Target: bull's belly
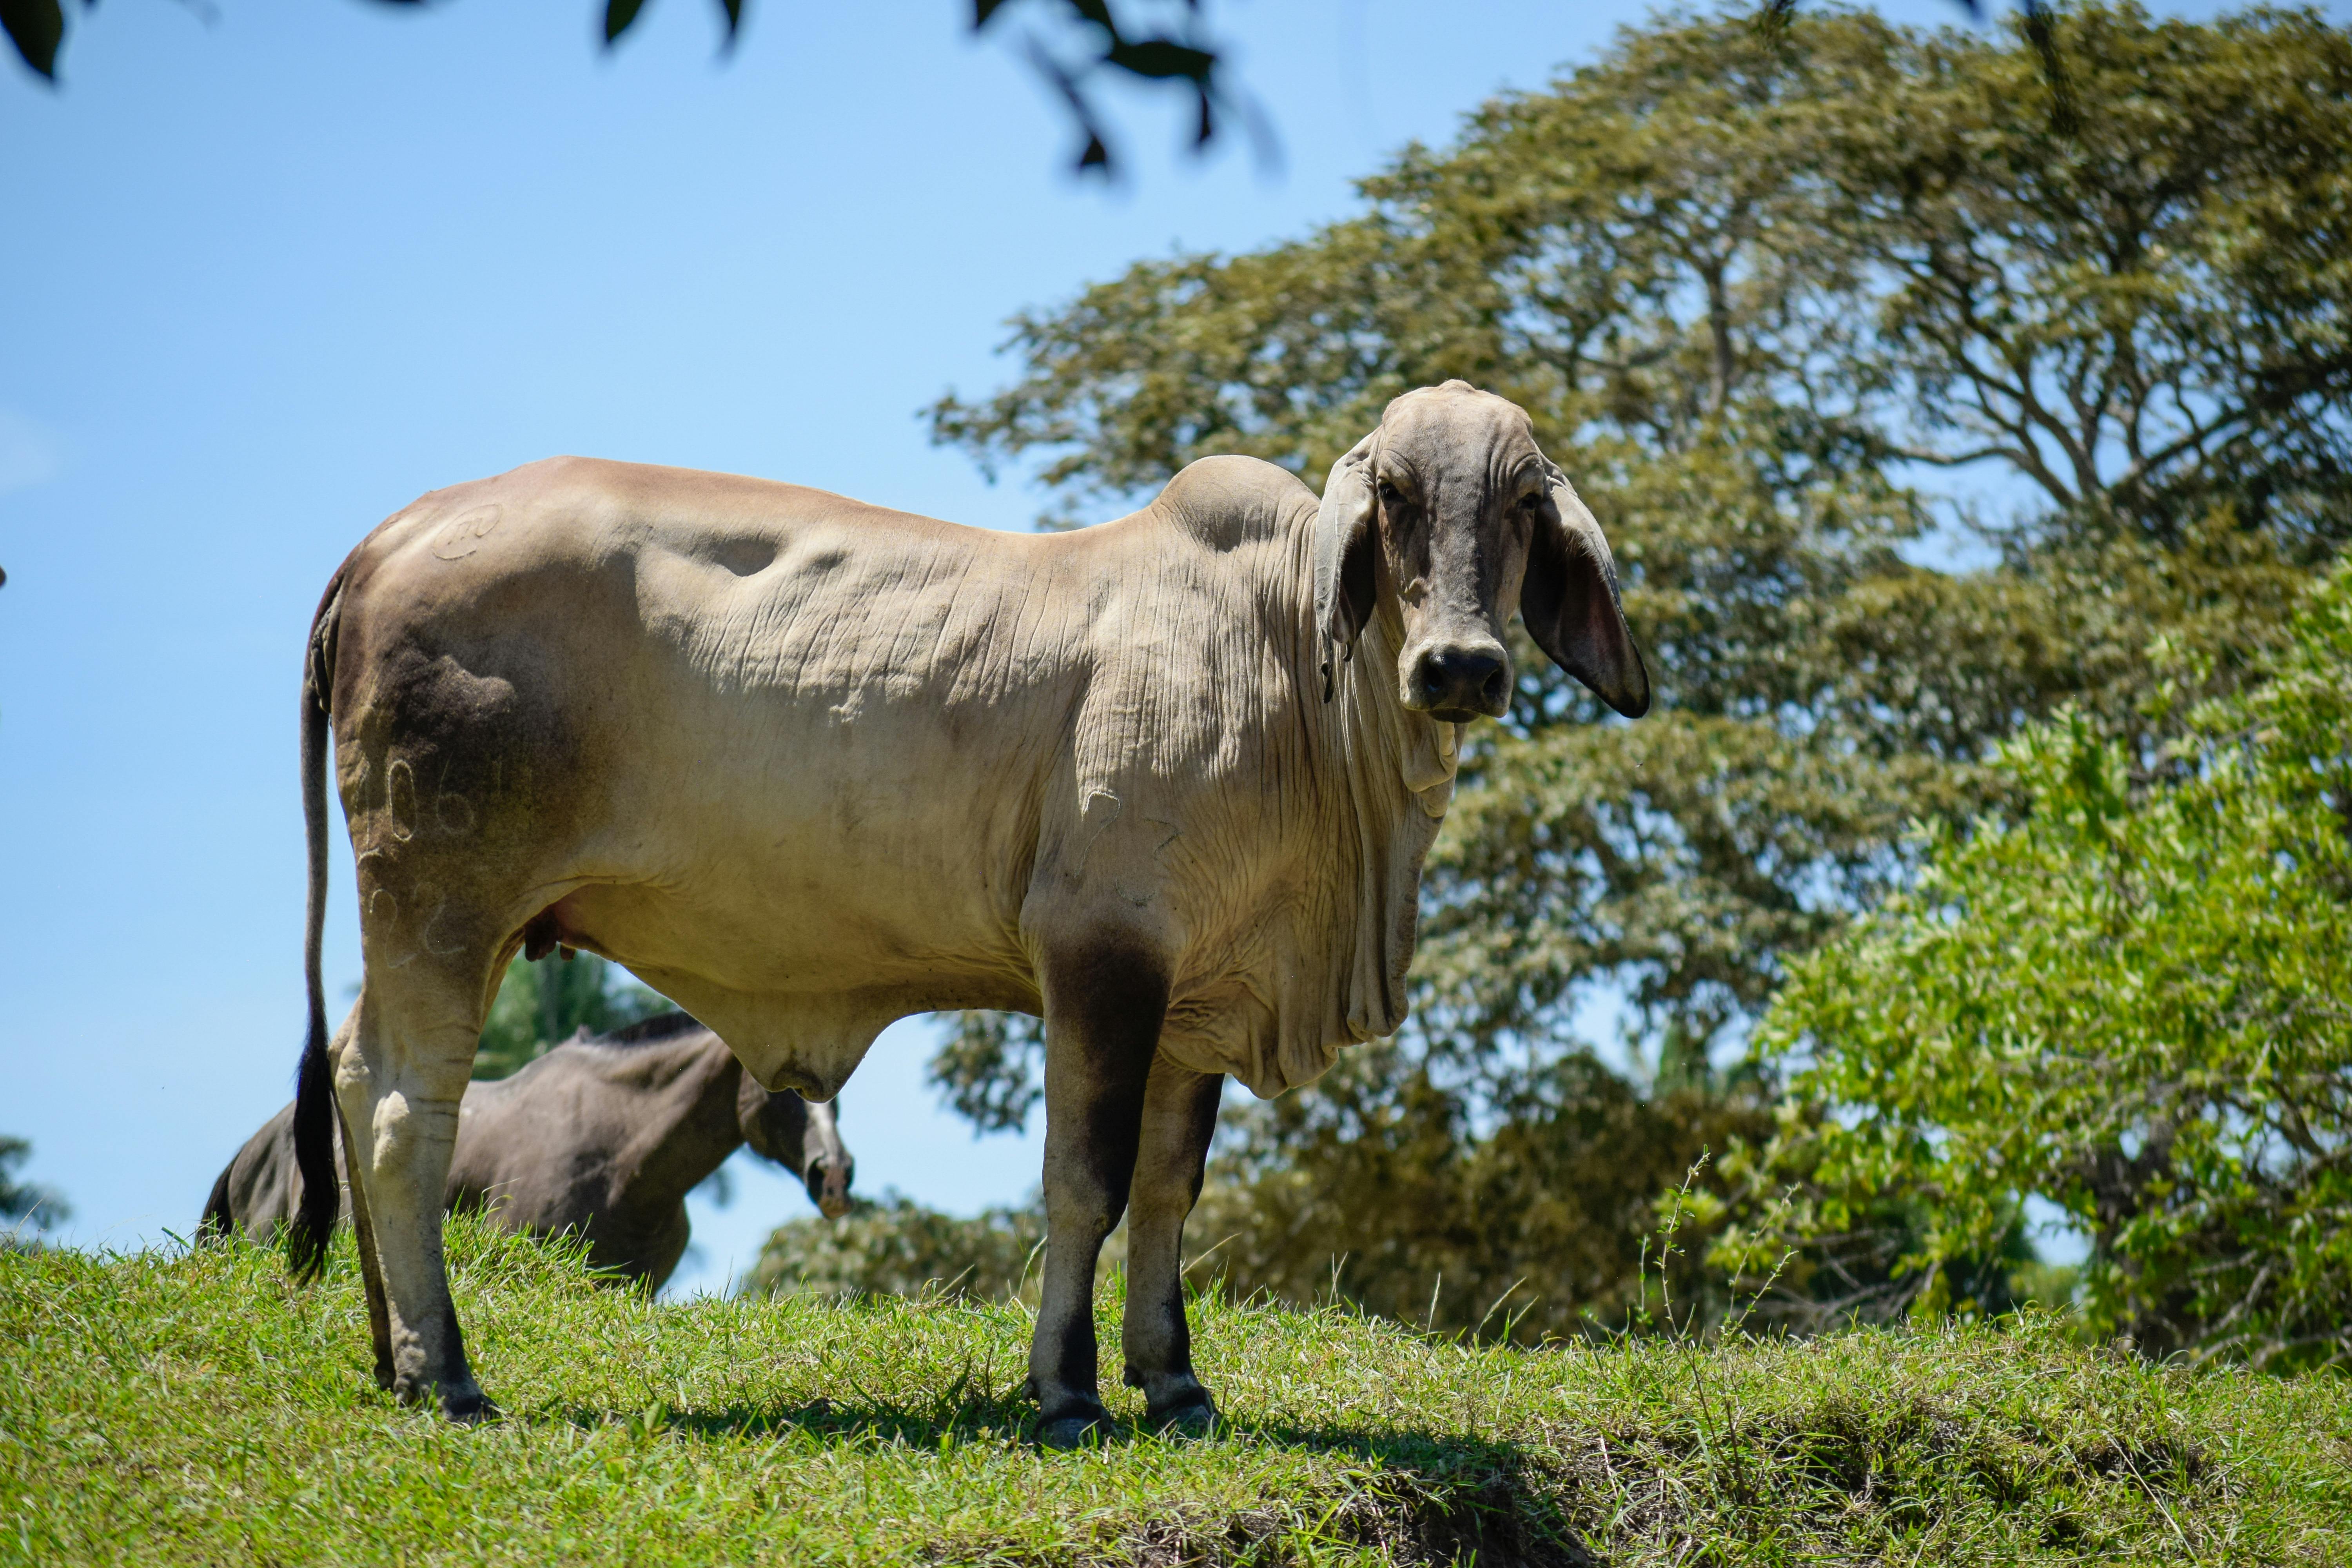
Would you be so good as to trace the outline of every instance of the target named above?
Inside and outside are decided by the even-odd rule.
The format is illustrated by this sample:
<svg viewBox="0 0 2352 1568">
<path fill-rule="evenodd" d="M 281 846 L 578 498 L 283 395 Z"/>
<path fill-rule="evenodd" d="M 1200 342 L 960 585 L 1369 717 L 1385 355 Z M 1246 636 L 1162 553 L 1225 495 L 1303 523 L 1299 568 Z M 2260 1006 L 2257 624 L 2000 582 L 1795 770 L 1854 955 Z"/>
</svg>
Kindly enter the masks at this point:
<svg viewBox="0 0 2352 1568">
<path fill-rule="evenodd" d="M 947 997 L 935 1005 L 994 1005 L 961 999 L 974 987 L 1001 994 L 1006 975 L 1025 975 L 1027 965 L 1012 931 L 994 925 L 978 910 L 956 910 L 960 900 L 934 884 L 929 904 L 873 898 L 874 887 L 840 887 L 839 879 L 780 871 L 772 886 L 749 889 L 719 885 L 719 879 L 681 885 L 593 884 L 580 888 L 556 905 L 560 939 L 635 969 L 693 976 L 727 989 L 782 995 L 892 988 Z"/>
<path fill-rule="evenodd" d="M 559 938 L 616 961 L 713 1029 L 763 1085 L 830 1100 L 882 1028 L 911 1014 L 960 1007 L 1035 1008 L 1037 996 L 1017 931 L 1019 899 L 985 872 L 924 847 L 874 835 L 856 845 L 798 843 L 795 834 L 773 831 L 757 837 L 701 835 L 606 879 L 586 880 L 555 905 Z"/>
</svg>

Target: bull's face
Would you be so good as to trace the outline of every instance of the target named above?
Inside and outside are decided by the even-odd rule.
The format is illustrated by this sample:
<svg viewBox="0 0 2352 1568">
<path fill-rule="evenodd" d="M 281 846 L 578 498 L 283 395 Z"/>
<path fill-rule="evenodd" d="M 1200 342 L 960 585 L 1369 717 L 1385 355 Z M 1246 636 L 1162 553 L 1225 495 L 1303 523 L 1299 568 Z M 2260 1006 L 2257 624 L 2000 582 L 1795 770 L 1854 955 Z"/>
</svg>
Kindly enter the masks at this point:
<svg viewBox="0 0 2352 1568">
<path fill-rule="evenodd" d="M 1345 652 L 1367 621 L 1391 605 L 1403 630 L 1395 677 L 1402 706 L 1444 721 L 1462 722 L 1507 710 L 1513 679 L 1502 629 L 1516 609 L 1544 652 L 1621 713 L 1638 718 L 1650 705 L 1646 669 L 1622 618 L 1612 554 L 1600 529 L 1562 473 L 1538 449 L 1526 415 L 1515 405 L 1457 381 L 1408 394 L 1391 403 L 1379 427 L 1335 464 L 1326 486 L 1315 537 L 1316 605 L 1322 631 Z"/>
</svg>

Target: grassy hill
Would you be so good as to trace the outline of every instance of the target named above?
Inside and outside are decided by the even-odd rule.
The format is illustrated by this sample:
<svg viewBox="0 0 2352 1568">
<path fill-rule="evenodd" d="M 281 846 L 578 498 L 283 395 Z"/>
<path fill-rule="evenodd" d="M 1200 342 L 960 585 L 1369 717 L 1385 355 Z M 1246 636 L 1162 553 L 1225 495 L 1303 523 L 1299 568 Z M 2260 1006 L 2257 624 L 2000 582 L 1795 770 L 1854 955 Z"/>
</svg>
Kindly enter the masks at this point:
<svg viewBox="0 0 2352 1568">
<path fill-rule="evenodd" d="M 456 1225 L 450 1233 L 457 1297 L 479 1369 L 508 1416 L 462 1430 L 395 1408 L 371 1385 L 360 1289 L 347 1243 L 323 1287 L 290 1289 L 274 1255 L 246 1247 L 101 1259 L 53 1251 L 0 1257 L 0 1562 L 1322 1563 L 1358 1561 L 1580 1563 L 2352 1563 L 2352 1382 L 2166 1371 L 2072 1345 L 2049 1325 L 1699 1347 L 1657 1342 L 1532 1351 L 1465 1347 L 1337 1311 L 1305 1314 L 1210 1300 L 1196 1306 L 1200 1363 L 1232 1419 L 1218 1438 L 1192 1444 L 1127 1431 L 1097 1450 L 1047 1455 L 1021 1439 L 1027 1318 L 1019 1307 L 896 1301 L 842 1306 L 803 1298 L 657 1306 L 592 1284 L 575 1256 Z"/>
</svg>

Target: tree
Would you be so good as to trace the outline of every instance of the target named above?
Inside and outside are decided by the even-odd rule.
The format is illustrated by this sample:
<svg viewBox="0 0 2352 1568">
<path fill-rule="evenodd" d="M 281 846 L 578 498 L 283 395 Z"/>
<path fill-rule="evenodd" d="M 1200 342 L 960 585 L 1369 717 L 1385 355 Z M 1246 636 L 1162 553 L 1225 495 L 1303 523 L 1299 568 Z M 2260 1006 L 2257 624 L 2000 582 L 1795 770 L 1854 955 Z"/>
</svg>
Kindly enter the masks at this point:
<svg viewBox="0 0 2352 1568">
<path fill-rule="evenodd" d="M 2015 110 L 2042 87 L 2028 61 L 1937 38 L 1906 49 L 1900 90 L 1880 101 L 1841 104 L 1827 135 L 1837 171 L 1839 226 L 1871 274 L 1880 319 L 1866 350 L 1833 378 L 1894 456 L 1945 466 L 1996 459 L 2042 489 L 2057 516 L 2105 518 L 2173 540 L 2219 500 L 2242 508 L 2299 553 L 2352 532 L 2352 326 L 2341 312 L 2352 213 L 2346 150 L 2352 142 L 2352 38 L 2310 12 L 2254 12 L 2206 24 L 2155 23 L 2130 5 L 2064 12 L 2059 43 L 2070 79 L 2101 111 L 2063 138 Z"/>
<path fill-rule="evenodd" d="M 1389 1073 L 1336 1077 L 1320 1110 L 1241 1111 L 1252 1183 L 1286 1179 L 1337 1205 L 1349 1142 L 1324 1127 L 1447 1127 L 1457 1163 L 1472 1162 L 1533 1110 L 1525 1093 L 1602 1094 L 1589 1074 L 1542 1075 L 1582 1048 L 1571 1020 L 1580 999 L 1621 994 L 1654 1089 L 1748 1094 L 1716 1070 L 1798 958 L 1911 879 L 1923 847 L 1906 823 L 1958 824 L 2011 805 L 2016 775 L 1990 764 L 2006 737 L 2067 703 L 2137 752 L 2159 749 L 2194 700 L 2235 691 L 2277 647 L 2300 585 L 2352 535 L 2343 395 L 2352 282 L 2340 204 L 2352 189 L 2352 43 L 2306 13 L 2259 11 L 2210 24 L 2158 22 L 2126 4 L 2064 9 L 2043 19 L 2067 80 L 2097 88 L 2098 124 L 2064 132 L 2026 23 L 1994 39 L 1912 33 L 1866 14 L 1819 11 L 1773 35 L 1732 14 L 1640 28 L 1549 90 L 1486 104 L 1448 151 L 1412 150 L 1364 185 L 1365 213 L 1257 254 L 1154 260 L 1012 326 L 1024 374 L 995 396 L 935 405 L 932 432 L 993 470 L 1026 462 L 1074 509 L 1144 493 L 1196 456 L 1237 450 L 1317 476 L 1404 389 L 1458 375 L 1518 401 L 1610 531 L 1659 698 L 1650 718 L 1621 725 L 1521 642 L 1514 713 L 1476 738 L 1426 878 L 1412 1019 Z M 1932 504 L 1903 482 L 1916 463 L 2005 468 L 2042 496 L 2024 518 L 1989 529 L 2000 565 L 1948 574 L 1910 563 Z M 958 1102 L 1010 1120 L 1034 1089 L 1034 1026 L 967 1017 L 934 1071 Z M 2184 653 L 2179 700 L 2158 706 L 2145 647 L 2161 634 Z M 1356 1222 L 1328 1207 L 1300 1233 L 1336 1237 Z M 1440 1183 L 1391 1206 L 1452 1205 Z"/>
<path fill-rule="evenodd" d="M 1024 37 L 1024 50 L 1033 67 L 1065 105 L 1085 141 L 1075 163 L 1078 170 L 1112 174 L 1116 160 L 1094 87 L 1106 77 L 1175 87 L 1191 94 L 1197 110 L 1195 145 L 1204 147 L 1216 136 L 1219 116 L 1239 111 L 1267 156 L 1271 140 L 1255 109 L 1235 93 L 1218 46 L 1202 31 L 1202 0 L 1180 0 L 1173 5 L 1098 0 L 972 0 L 972 29 L 983 31 L 1003 13 L 1024 9 L 1049 27 L 1052 42 L 1034 32 Z M 65 0 L 0 0 L 0 23 L 26 67 L 52 84 L 69 21 Z M 598 29 L 610 48 L 638 21 L 646 0 L 604 0 Z M 743 21 L 745 0 L 717 0 L 725 51 L 733 49 Z M 1134 14 L 1138 9 L 1161 12 L 1166 26 L 1138 25 Z M 383 0 L 392 5 L 421 5 L 424 0 Z"/>
<path fill-rule="evenodd" d="M 1769 1128 L 1770 1117 L 1750 1094 L 1717 1095 L 1688 1086 L 1645 1095 L 1584 1052 L 1554 1054 L 1471 1104 L 1392 1042 L 1350 1052 L 1328 1081 L 1238 1118 L 1213 1163 L 1210 1181 L 1186 1230 L 1196 1278 L 1220 1277 L 1239 1295 L 1263 1290 L 1302 1306 L 1335 1295 L 1364 1309 L 1430 1328 L 1532 1341 L 1631 1327 L 1661 1307 L 1658 1276 L 1664 1276 L 1678 1310 L 1719 1311 L 1725 1303 L 1701 1262 L 1702 1246 L 1661 1255 L 1659 1199 L 1691 1179 L 1693 1235 L 1712 1234 L 1720 1205 L 1706 1154 Z"/>
<path fill-rule="evenodd" d="M 30 1142 L 19 1137 L 0 1134 L 0 1222 L 7 1222 L 9 1228 L 0 1236 L 0 1247 L 14 1247 L 28 1244 L 23 1237 L 23 1226 L 28 1223 L 36 1233 L 50 1230 L 70 1215 L 70 1209 L 56 1190 L 38 1184 L 18 1181 L 16 1173 L 33 1152 Z"/>
<path fill-rule="evenodd" d="M 671 1007 L 665 998 L 623 977 L 606 960 L 566 950 L 563 960 L 531 963 L 519 956 L 510 961 L 480 1037 L 473 1074 L 476 1079 L 503 1079 L 582 1030 L 594 1035 L 608 1032 Z"/>
<path fill-rule="evenodd" d="M 1890 1194 L 1917 1206 L 1926 1223 L 1898 1264 L 1925 1311 L 1953 1310 L 1937 1268 L 2008 1230 L 2027 1195 L 2054 1203 L 2092 1238 L 2083 1307 L 2095 1332 L 2130 1332 L 2147 1351 L 2286 1366 L 2352 1363 L 2352 569 L 2339 569 L 2315 590 L 2271 679 L 2247 694 L 2200 707 L 2172 751 L 2182 768 L 2156 770 L 2071 710 L 2003 745 L 1997 764 L 2028 802 L 2018 822 L 1927 826 L 1919 882 L 1822 950 L 1799 962 L 1755 1040 L 1759 1058 L 1790 1073 L 1783 1131 L 1754 1159 L 1759 1182 L 1793 1181 L 1803 1198 L 1775 1233 L 1741 1229 L 1724 1238 L 1720 1256 L 1754 1269 L 1784 1240 L 1851 1235 L 1856 1215 Z"/>
</svg>

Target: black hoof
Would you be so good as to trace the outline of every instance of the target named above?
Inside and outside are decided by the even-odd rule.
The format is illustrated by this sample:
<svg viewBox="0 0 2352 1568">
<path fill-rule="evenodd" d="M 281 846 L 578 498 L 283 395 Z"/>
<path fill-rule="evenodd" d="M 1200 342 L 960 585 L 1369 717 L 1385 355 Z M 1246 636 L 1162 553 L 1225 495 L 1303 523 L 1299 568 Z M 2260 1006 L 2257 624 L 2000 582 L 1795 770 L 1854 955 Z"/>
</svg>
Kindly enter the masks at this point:
<svg viewBox="0 0 2352 1568">
<path fill-rule="evenodd" d="M 1041 1421 L 1037 1429 L 1036 1438 L 1041 1447 L 1055 1449 L 1071 1449 L 1108 1440 L 1114 1428 L 1107 1411 L 1097 1405 L 1092 1411 L 1079 1410 Z"/>
<path fill-rule="evenodd" d="M 1183 1437 L 1205 1437 L 1213 1434 L 1218 1421 L 1218 1415 L 1213 1401 L 1205 1390 L 1197 1390 L 1171 1405 L 1149 1412 L 1147 1418 L 1149 1424 L 1166 1436 Z"/>
<path fill-rule="evenodd" d="M 459 1390 L 441 1392 L 438 1400 L 439 1410 L 444 1418 L 461 1425 L 474 1425 L 495 1419 L 502 1413 L 477 1386 L 469 1385 Z"/>
</svg>

